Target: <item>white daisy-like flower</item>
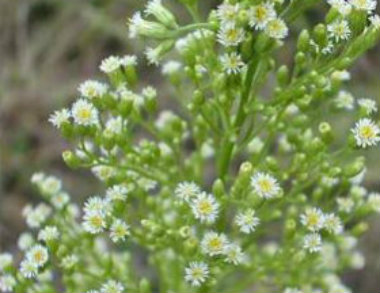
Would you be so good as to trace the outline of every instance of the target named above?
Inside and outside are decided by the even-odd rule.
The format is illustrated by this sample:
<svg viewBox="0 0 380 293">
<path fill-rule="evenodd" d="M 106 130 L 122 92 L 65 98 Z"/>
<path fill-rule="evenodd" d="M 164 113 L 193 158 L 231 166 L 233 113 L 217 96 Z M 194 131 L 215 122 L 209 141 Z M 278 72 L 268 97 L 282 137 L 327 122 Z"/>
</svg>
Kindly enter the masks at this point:
<svg viewBox="0 0 380 293">
<path fill-rule="evenodd" d="M 174 192 L 177 197 L 184 201 L 189 202 L 193 199 L 196 198 L 201 191 L 201 190 L 198 185 L 193 182 L 182 182 L 178 184 Z"/>
<path fill-rule="evenodd" d="M 342 90 L 340 92 L 339 90 L 338 96 L 335 98 L 334 103 L 337 108 L 342 109 L 349 110 L 353 110 L 354 108 L 354 98 L 352 94 L 346 91 Z"/>
<path fill-rule="evenodd" d="M 228 244 L 225 248 L 224 253 L 225 257 L 225 261 L 228 263 L 231 263 L 235 265 L 238 265 L 244 262 L 246 258 L 245 254 L 242 251 L 240 246 L 236 244 Z"/>
<path fill-rule="evenodd" d="M 119 117 L 111 117 L 111 118 L 107 120 L 104 131 L 105 136 L 110 136 L 110 137 L 122 134 L 123 128 L 123 121 L 122 117 L 118 116 Z"/>
<path fill-rule="evenodd" d="M 69 197 L 68 193 L 64 192 L 59 192 L 51 198 L 51 204 L 57 209 L 61 209 L 66 206 L 69 202 L 70 201 L 70 197 Z"/>
<path fill-rule="evenodd" d="M 1 253 L 0 256 L 0 272 L 1 272 L 7 267 L 11 265 L 13 261 L 13 256 L 9 253 Z"/>
<path fill-rule="evenodd" d="M 16 285 L 16 280 L 13 276 L 9 274 L 4 274 L 6 275 L 0 276 L 0 291 L 3 292 L 13 292 L 13 290 Z"/>
<path fill-rule="evenodd" d="M 28 250 L 34 243 L 34 239 L 31 233 L 25 232 L 19 236 L 17 243 L 18 248 L 23 251 Z"/>
<path fill-rule="evenodd" d="M 342 40 L 347 40 L 350 38 L 351 34 L 351 30 L 349 26 L 348 21 L 344 20 L 337 20 L 327 26 L 327 29 L 329 33 L 329 37 L 333 39 L 337 42 L 341 41 Z"/>
<path fill-rule="evenodd" d="M 20 272 L 22 276 L 28 279 L 36 277 L 38 273 L 38 267 L 36 263 L 27 259 L 24 259 L 20 264 Z"/>
<path fill-rule="evenodd" d="M 55 226 L 46 226 L 45 228 L 38 233 L 38 240 L 47 242 L 50 241 L 55 240 L 59 238 L 60 234 L 57 227 Z"/>
<path fill-rule="evenodd" d="M 337 198 L 338 210 L 342 212 L 349 213 L 353 210 L 355 205 L 354 201 L 350 198 Z"/>
<path fill-rule="evenodd" d="M 211 231 L 212 232 L 207 232 L 204 236 L 201 242 L 201 248 L 203 253 L 212 256 L 219 255 L 223 254 L 227 245 L 229 244 L 227 239 L 225 235 L 223 234 L 219 234 L 215 232 Z"/>
<path fill-rule="evenodd" d="M 34 246 L 26 253 L 26 259 L 31 262 L 35 264 L 37 267 L 41 267 L 44 265 L 45 265 L 49 258 L 49 256 L 47 248 L 39 244 Z"/>
<path fill-rule="evenodd" d="M 217 35 L 218 42 L 224 46 L 227 47 L 231 47 L 239 45 L 244 39 L 244 29 L 240 28 L 233 24 L 226 24 L 221 27 Z"/>
<path fill-rule="evenodd" d="M 43 203 L 37 205 L 34 209 L 30 206 L 26 206 L 23 211 L 23 215 L 26 219 L 26 221 L 27 225 L 31 228 L 39 228 L 47 219 L 50 215 L 52 211 L 52 209 L 47 205 Z"/>
<path fill-rule="evenodd" d="M 253 6 L 248 12 L 249 24 L 252 27 L 260 30 L 264 29 L 269 22 L 270 21 L 276 19 L 277 14 L 276 13 L 273 3 L 267 2 L 266 3 L 262 3 L 258 5 Z"/>
<path fill-rule="evenodd" d="M 68 109 L 64 108 L 65 109 L 58 110 L 51 114 L 48 121 L 54 125 L 55 127 L 59 129 L 65 123 L 69 123 L 69 118 L 70 120 L 71 115 L 70 111 Z"/>
<path fill-rule="evenodd" d="M 165 110 L 161 112 L 160 113 L 156 121 L 155 120 L 155 125 L 158 129 L 162 130 L 163 129 L 170 123 L 176 119 L 178 118 L 172 111 L 168 110 Z"/>
<path fill-rule="evenodd" d="M 378 213 L 380 213 L 380 193 L 371 193 L 368 198 L 368 202 L 367 202 L 371 209 L 377 212 Z"/>
<path fill-rule="evenodd" d="M 262 198 L 268 199 L 272 198 L 276 196 L 280 193 L 281 189 L 276 179 L 272 176 L 266 173 L 260 172 L 255 173 L 251 178 L 251 185 L 255 192 Z"/>
<path fill-rule="evenodd" d="M 339 217 L 332 213 L 328 214 L 327 213 L 324 217 L 324 228 L 329 232 L 335 234 L 340 234 L 342 233 L 344 228 L 342 223 Z"/>
<path fill-rule="evenodd" d="M 74 255 L 73 253 L 62 258 L 61 265 L 63 268 L 68 270 L 73 268 L 79 261 L 79 260 L 78 256 Z"/>
<path fill-rule="evenodd" d="M 154 65 L 159 65 L 160 59 L 161 59 L 160 52 L 161 51 L 154 49 L 156 48 L 147 47 L 145 51 L 146 52 L 144 52 L 149 64 Z"/>
<path fill-rule="evenodd" d="M 222 24 L 223 25 L 232 23 L 233 24 L 235 23 L 239 13 L 239 8 L 240 10 L 239 4 L 231 5 L 233 4 L 224 3 L 220 5 L 219 5 L 217 9 L 216 14 L 218 18 Z"/>
<path fill-rule="evenodd" d="M 137 109 L 144 105 L 144 97 L 129 90 L 124 87 L 122 87 L 118 89 L 118 94 L 120 95 L 120 99 L 124 101 L 128 101 L 132 102 L 134 108 L 135 107 Z"/>
<path fill-rule="evenodd" d="M 150 86 L 146 86 L 148 87 L 143 88 L 142 93 L 141 93 L 143 97 L 149 100 L 153 100 L 153 99 L 157 98 L 157 91 L 154 87 Z"/>
<path fill-rule="evenodd" d="M 102 61 L 99 67 L 99 69 L 105 73 L 111 73 L 120 68 L 121 64 L 122 65 L 120 57 L 116 56 L 110 56 L 102 60 Z"/>
<path fill-rule="evenodd" d="M 375 0 L 349 0 L 349 2 L 355 9 L 359 10 L 363 10 L 370 14 L 371 14 L 373 10 L 375 10 L 377 5 L 377 1 Z"/>
<path fill-rule="evenodd" d="M 378 30 L 380 29 L 380 16 L 376 14 L 377 15 L 373 15 L 369 17 L 369 19 L 374 28 Z"/>
<path fill-rule="evenodd" d="M 305 213 L 300 216 L 301 222 L 307 229 L 314 232 L 319 230 L 323 228 L 324 226 L 324 215 L 320 209 L 318 208 L 310 208 L 305 211 Z"/>
<path fill-rule="evenodd" d="M 115 175 L 116 171 L 113 167 L 109 166 L 96 166 L 91 169 L 91 170 L 97 178 L 98 178 L 102 181 L 105 181 L 109 179 Z"/>
<path fill-rule="evenodd" d="M 100 292 L 103 293 L 123 293 L 125 288 L 124 287 L 120 282 L 113 280 L 109 280 L 101 286 L 101 288 Z"/>
<path fill-rule="evenodd" d="M 97 234 L 103 232 L 106 227 L 106 218 L 104 213 L 96 211 L 92 211 L 90 212 L 86 212 L 84 215 L 83 220 L 84 220 L 82 224 L 85 231 L 86 231 L 92 234 Z"/>
<path fill-rule="evenodd" d="M 79 85 L 78 90 L 83 97 L 87 98 L 92 99 L 92 98 L 101 97 L 107 92 L 108 86 L 105 84 L 95 80 L 88 80 Z"/>
<path fill-rule="evenodd" d="M 351 130 L 354 135 L 356 142 L 357 146 L 364 148 L 371 146 L 377 145 L 380 140 L 380 128 L 370 119 L 366 118 L 362 118 L 356 123 L 355 127 Z"/>
<path fill-rule="evenodd" d="M 129 191 L 127 187 L 123 185 L 115 185 L 111 187 L 109 187 L 106 191 L 106 196 L 109 200 L 116 201 L 125 201 L 127 197 Z"/>
<path fill-rule="evenodd" d="M 83 209 L 85 213 L 94 212 L 99 212 L 108 215 L 111 213 L 111 207 L 110 200 L 107 198 L 102 198 L 98 196 L 95 196 L 91 197 L 86 201 Z"/>
<path fill-rule="evenodd" d="M 161 71 L 163 75 L 171 75 L 175 74 L 181 69 L 182 65 L 181 63 L 177 61 L 172 60 L 167 62 L 162 66 L 162 70 Z"/>
<path fill-rule="evenodd" d="M 116 219 L 112 224 L 110 230 L 111 230 L 110 235 L 111 240 L 114 242 L 124 241 L 126 236 L 127 236 L 130 234 L 129 229 L 130 227 L 123 221 L 119 219 Z"/>
<path fill-rule="evenodd" d="M 236 225 L 237 225 L 242 233 L 248 234 L 255 231 L 257 226 L 260 222 L 259 218 L 255 217 L 255 211 L 252 209 L 248 209 L 247 211 L 241 212 L 236 215 L 235 220 Z"/>
<path fill-rule="evenodd" d="M 256 154 L 259 154 L 262 150 L 264 146 L 264 144 L 263 140 L 259 137 L 256 137 L 250 141 L 247 146 L 247 148 L 248 152 Z"/>
<path fill-rule="evenodd" d="M 320 251 L 322 248 L 322 240 L 320 235 L 316 233 L 312 233 L 314 234 L 309 234 L 304 237 L 304 239 L 303 248 L 311 253 L 314 253 Z"/>
<path fill-rule="evenodd" d="M 240 72 L 244 66 L 245 65 L 240 55 L 235 52 L 231 52 L 233 53 L 227 53 L 221 56 L 220 60 L 223 70 L 224 71 L 228 74 L 236 74 Z"/>
<path fill-rule="evenodd" d="M 201 221 L 203 224 L 203 222 L 207 223 L 211 223 L 215 222 L 216 218 L 217 218 L 218 214 L 219 205 L 212 194 L 207 194 L 206 192 L 202 192 L 192 201 L 191 205 L 192 211 L 195 217 Z"/>
<path fill-rule="evenodd" d="M 137 57 L 134 55 L 126 55 L 120 58 L 120 64 L 125 67 L 137 66 Z"/>
<path fill-rule="evenodd" d="M 203 262 L 191 262 L 187 268 L 185 268 L 185 280 L 191 284 L 192 286 L 197 287 L 204 283 L 209 276 L 209 269 L 207 264 Z"/>
<path fill-rule="evenodd" d="M 268 22 L 265 28 L 265 32 L 267 33 L 269 37 L 276 39 L 283 39 L 288 36 L 289 30 L 286 24 L 282 19 L 276 18 L 277 19 L 273 19 Z"/>
<path fill-rule="evenodd" d="M 327 2 L 342 15 L 345 16 L 346 16 L 350 14 L 352 10 L 352 5 L 344 0 L 328 0 Z"/>
<path fill-rule="evenodd" d="M 61 180 L 53 176 L 47 176 L 40 182 L 39 186 L 43 194 L 51 196 L 56 194 L 61 190 L 62 184 Z"/>
<path fill-rule="evenodd" d="M 94 125 L 98 123 L 98 111 L 94 106 L 94 105 L 87 101 L 83 99 L 78 99 L 73 105 L 71 110 L 71 114 L 76 124 L 88 126 L 89 125 Z"/>
<path fill-rule="evenodd" d="M 374 100 L 365 98 L 362 98 L 358 100 L 358 105 L 365 111 L 367 115 L 371 115 L 372 113 L 376 113 L 378 110 L 376 103 Z"/>
</svg>

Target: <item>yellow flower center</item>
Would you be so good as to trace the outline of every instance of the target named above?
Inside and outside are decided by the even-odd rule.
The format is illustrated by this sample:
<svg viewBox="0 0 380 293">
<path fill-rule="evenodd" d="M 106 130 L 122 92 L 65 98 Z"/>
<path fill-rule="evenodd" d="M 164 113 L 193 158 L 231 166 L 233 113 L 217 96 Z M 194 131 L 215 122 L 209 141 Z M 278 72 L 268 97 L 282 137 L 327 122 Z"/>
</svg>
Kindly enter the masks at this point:
<svg viewBox="0 0 380 293">
<path fill-rule="evenodd" d="M 237 40 L 238 36 L 238 33 L 236 29 L 231 29 L 227 31 L 226 36 L 228 40 L 233 42 L 233 41 Z"/>
<path fill-rule="evenodd" d="M 220 250 L 222 247 L 222 241 L 218 238 L 214 238 L 209 241 L 209 248 L 212 250 Z"/>
<path fill-rule="evenodd" d="M 316 214 L 310 214 L 308 217 L 308 222 L 307 220 L 308 226 L 316 226 L 318 224 L 319 220 L 319 216 Z"/>
<path fill-rule="evenodd" d="M 260 187 L 260 189 L 264 192 L 269 192 L 271 191 L 273 186 L 272 187 L 272 183 L 269 180 L 265 179 L 263 179 L 258 182 L 258 183 Z"/>
<path fill-rule="evenodd" d="M 91 110 L 87 108 L 83 108 L 78 111 L 78 117 L 83 120 L 87 120 L 90 119 L 91 115 Z"/>
<path fill-rule="evenodd" d="M 93 216 L 90 220 L 91 224 L 95 227 L 102 227 L 103 221 L 102 217 L 101 217 L 97 215 L 95 216 Z"/>
<path fill-rule="evenodd" d="M 368 125 L 361 127 L 360 132 L 360 136 L 363 138 L 367 139 L 374 138 L 375 134 L 375 133 L 372 127 Z"/>
<path fill-rule="evenodd" d="M 40 251 L 36 251 L 33 256 L 35 261 L 39 263 L 43 261 L 44 257 L 43 258 L 43 253 Z"/>
<path fill-rule="evenodd" d="M 265 7 L 261 6 L 257 7 L 256 11 L 256 15 L 255 15 L 258 20 L 260 21 L 264 21 L 267 17 L 267 9 Z"/>
<path fill-rule="evenodd" d="M 202 201 L 198 204 L 198 208 L 201 213 L 204 214 L 210 214 L 212 211 L 212 205 L 209 201 L 205 200 L 203 201 Z"/>
</svg>

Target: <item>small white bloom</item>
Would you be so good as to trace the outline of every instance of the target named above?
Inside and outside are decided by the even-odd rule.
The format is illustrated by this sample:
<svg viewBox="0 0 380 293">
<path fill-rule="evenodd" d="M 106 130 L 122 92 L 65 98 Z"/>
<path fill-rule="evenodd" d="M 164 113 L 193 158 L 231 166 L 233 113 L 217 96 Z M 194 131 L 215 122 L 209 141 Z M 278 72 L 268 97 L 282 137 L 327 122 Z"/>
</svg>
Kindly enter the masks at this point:
<svg viewBox="0 0 380 293">
<path fill-rule="evenodd" d="M 339 211 L 345 212 L 346 213 L 350 213 L 353 209 L 355 205 L 355 204 L 351 198 L 337 198 L 337 202 Z"/>
<path fill-rule="evenodd" d="M 44 246 L 40 245 L 34 245 L 26 254 L 26 259 L 31 262 L 35 264 L 37 267 L 41 267 L 47 263 L 49 257 L 47 249 Z"/>
<path fill-rule="evenodd" d="M 352 5 L 344 0 L 328 0 L 328 3 L 341 14 L 341 15 L 346 16 L 350 14 L 352 10 Z"/>
<path fill-rule="evenodd" d="M 3 292 L 13 292 L 13 290 L 16 285 L 16 280 L 12 275 L 6 274 L 2 276 L 0 276 L 0 291 Z"/>
<path fill-rule="evenodd" d="M 61 190 L 62 184 L 61 180 L 53 176 L 48 176 L 44 178 L 39 185 L 40 189 L 43 194 L 51 196 L 56 194 Z"/>
<path fill-rule="evenodd" d="M 223 234 L 219 234 L 215 232 L 211 231 L 212 232 L 207 232 L 204 236 L 201 242 L 201 246 L 202 252 L 211 256 L 219 255 L 223 254 L 227 245 L 229 244 L 227 239 L 225 235 Z"/>
<path fill-rule="evenodd" d="M 115 185 L 111 187 L 109 187 L 106 191 L 106 196 L 109 200 L 116 201 L 120 200 L 121 201 L 125 201 L 127 197 L 127 195 L 129 191 L 127 187 L 123 185 Z"/>
<path fill-rule="evenodd" d="M 110 200 L 107 198 L 101 198 L 97 196 L 93 196 L 86 200 L 84 207 L 84 211 L 85 213 L 96 212 L 103 213 L 107 215 L 109 215 L 111 213 L 111 209 Z"/>
<path fill-rule="evenodd" d="M 155 122 L 155 126 L 159 129 L 161 130 L 165 128 L 167 124 L 168 124 L 177 119 L 177 117 L 172 111 L 168 110 L 163 110 L 165 111 L 160 112 L 159 116 Z"/>
<path fill-rule="evenodd" d="M 240 231 L 246 234 L 248 234 L 255 231 L 257 226 L 260 222 L 259 218 L 255 217 L 255 211 L 252 209 L 248 209 L 247 211 L 241 212 L 236 215 L 235 222 L 238 227 L 239 227 Z"/>
<path fill-rule="evenodd" d="M 38 267 L 36 263 L 31 261 L 27 259 L 24 259 L 20 264 L 20 272 L 24 277 L 28 279 L 36 277 L 38 273 Z"/>
<path fill-rule="evenodd" d="M 83 221 L 84 219 L 83 226 L 84 230 L 92 234 L 97 234 L 103 231 L 106 227 L 106 222 L 104 213 L 99 212 L 95 211 L 91 211 L 93 212 L 88 212 L 84 214 Z"/>
<path fill-rule="evenodd" d="M 120 64 L 125 67 L 136 66 L 137 64 L 137 57 L 134 55 L 126 55 L 120 58 Z"/>
<path fill-rule="evenodd" d="M 26 219 L 26 221 L 27 225 L 31 228 L 39 228 L 47 219 L 50 215 L 52 211 L 52 209 L 47 205 L 43 203 L 37 205 L 34 209 L 32 207 L 28 206 L 23 210 L 23 215 Z"/>
<path fill-rule="evenodd" d="M 359 10 L 363 10 L 367 12 L 369 14 L 371 14 L 373 10 L 375 10 L 377 5 L 377 1 L 375 0 L 349 0 L 349 2 L 355 9 Z"/>
<path fill-rule="evenodd" d="M 285 22 L 281 19 L 277 18 L 269 21 L 265 28 L 265 32 L 267 33 L 269 37 L 276 39 L 283 39 L 288 36 L 289 30 Z"/>
<path fill-rule="evenodd" d="M 105 84 L 95 80 L 88 80 L 84 82 L 77 88 L 82 96 L 86 98 L 93 99 L 91 98 L 101 97 L 107 92 L 108 86 Z"/>
<path fill-rule="evenodd" d="M 45 228 L 38 233 L 38 240 L 48 242 L 46 241 L 50 241 L 55 240 L 59 238 L 60 234 L 57 227 L 55 226 L 46 226 Z"/>
<path fill-rule="evenodd" d="M 191 206 L 194 216 L 202 222 L 209 223 L 214 223 L 218 215 L 219 204 L 216 201 L 213 195 L 202 192 L 192 201 Z"/>
<path fill-rule="evenodd" d="M 165 75 L 172 75 L 176 73 L 181 69 L 182 65 L 180 62 L 171 60 L 171 61 L 166 62 L 162 67 L 162 74 Z"/>
<path fill-rule="evenodd" d="M 102 71 L 105 73 L 111 73 L 118 69 L 122 64 L 121 60 L 119 57 L 115 56 L 110 56 L 102 60 L 102 61 L 99 67 L 101 71 Z"/>
<path fill-rule="evenodd" d="M 277 14 L 272 3 L 268 2 L 267 2 L 252 7 L 249 11 L 248 13 L 249 21 L 249 25 L 254 28 L 259 29 L 261 30 L 265 28 L 269 22 L 270 21 L 276 19 Z"/>
<path fill-rule="evenodd" d="M 372 210 L 377 211 L 375 212 L 380 213 L 380 193 L 370 193 L 368 199 L 368 204 Z"/>
<path fill-rule="evenodd" d="M 197 287 L 204 283 L 209 276 L 209 269 L 207 264 L 203 262 L 191 262 L 187 268 L 185 268 L 185 280 L 190 283 L 192 284 L 190 285 Z"/>
<path fill-rule="evenodd" d="M 356 251 L 352 253 L 350 259 L 350 264 L 351 268 L 355 269 L 356 270 L 360 270 L 364 268 L 365 264 L 365 259 L 362 253 Z"/>
<path fill-rule="evenodd" d="M 51 198 L 51 203 L 55 208 L 59 210 L 66 206 L 69 203 L 70 199 L 69 195 L 65 192 L 59 192 Z"/>
<path fill-rule="evenodd" d="M 118 116 L 119 117 L 111 117 L 111 118 L 107 120 L 104 131 L 104 135 L 110 137 L 121 135 L 123 130 L 123 121 L 122 117 Z"/>
<path fill-rule="evenodd" d="M 225 260 L 227 263 L 231 263 L 235 265 L 238 265 L 244 262 L 246 258 L 239 245 L 235 244 L 230 244 L 225 247 L 224 254 L 226 256 Z"/>
<path fill-rule="evenodd" d="M 251 185 L 255 192 L 262 198 L 268 199 L 272 198 L 276 196 L 280 193 L 281 189 L 276 179 L 272 176 L 268 174 L 260 172 L 258 172 L 251 177 Z"/>
<path fill-rule="evenodd" d="M 228 74 L 236 74 L 240 72 L 244 66 L 245 65 L 240 55 L 235 52 L 233 52 L 229 54 L 227 53 L 225 54 L 220 57 L 220 61 L 222 65 L 223 70 Z"/>
<path fill-rule="evenodd" d="M 124 287 L 120 282 L 114 280 L 110 280 L 108 281 L 102 285 L 100 293 L 123 293 L 125 288 Z"/>
<path fill-rule="evenodd" d="M 75 255 L 73 254 L 71 254 L 64 257 L 63 258 L 61 262 L 61 266 L 65 269 L 71 269 L 79 262 L 79 258 Z"/>
<path fill-rule="evenodd" d="M 23 251 L 27 250 L 28 249 L 34 244 L 34 240 L 32 234 L 27 232 L 23 232 L 19 237 L 17 243 L 19 249 Z"/>
<path fill-rule="evenodd" d="M 145 53 L 147 59 L 149 64 L 155 65 L 159 65 L 160 60 L 161 58 L 160 51 L 154 48 L 148 47 L 147 47 L 144 53 Z"/>
<path fill-rule="evenodd" d="M 63 109 L 55 111 L 52 115 L 51 114 L 48 121 L 52 123 L 57 129 L 61 128 L 64 123 L 69 123 L 69 120 L 71 116 L 70 111 L 67 109 L 65 108 Z"/>
<path fill-rule="evenodd" d="M 196 198 L 201 191 L 198 185 L 193 182 L 182 182 L 178 184 L 174 192 L 177 197 L 184 201 L 189 202 L 193 199 Z"/>
<path fill-rule="evenodd" d="M 358 121 L 353 129 L 351 130 L 354 135 L 356 142 L 357 146 L 364 148 L 368 146 L 372 146 L 377 145 L 380 140 L 380 128 L 371 120 L 367 118 L 363 118 Z"/>
<path fill-rule="evenodd" d="M 338 96 L 335 98 L 334 103 L 337 108 L 342 109 L 349 110 L 353 110 L 354 108 L 354 98 L 352 94 L 346 91 L 341 90 L 340 92 L 339 90 Z"/>
<path fill-rule="evenodd" d="M 305 213 L 301 215 L 300 220 L 301 218 L 301 223 L 309 230 L 314 232 L 319 230 L 323 228 L 324 224 L 324 216 L 321 210 L 317 208 L 310 208 L 305 211 Z"/>
<path fill-rule="evenodd" d="M 342 233 L 344 228 L 343 227 L 342 223 L 339 217 L 332 213 L 328 214 L 327 213 L 324 217 L 324 228 L 329 232 L 334 234 L 338 234 Z"/>
<path fill-rule="evenodd" d="M 321 250 L 322 246 L 322 242 L 321 237 L 319 234 L 315 233 L 311 234 L 309 234 L 304 237 L 304 243 L 303 248 L 307 250 L 311 253 L 317 252 Z"/>
<path fill-rule="evenodd" d="M 366 112 L 366 115 L 369 115 L 373 113 L 376 113 L 378 110 L 377 106 L 375 101 L 371 99 L 362 98 L 358 100 L 358 101 L 359 106 Z"/>
<path fill-rule="evenodd" d="M 220 5 L 219 5 L 217 9 L 216 14 L 218 18 L 222 24 L 223 25 L 232 23 L 233 24 L 235 23 L 239 13 L 239 8 L 240 10 L 239 4 L 231 5 L 233 4 L 224 3 Z"/>
<path fill-rule="evenodd" d="M 259 154 L 263 148 L 264 147 L 264 143 L 261 138 L 257 137 L 256 137 L 250 141 L 247 146 L 247 148 L 248 152 L 256 154 Z"/>
<path fill-rule="evenodd" d="M 98 122 L 98 110 L 89 102 L 83 99 L 80 99 L 74 103 L 71 110 L 71 114 L 74 120 L 74 122 L 80 125 L 85 125 L 85 126 L 97 124 Z"/>
<path fill-rule="evenodd" d="M 129 229 L 130 227 L 123 221 L 119 219 L 115 219 L 111 226 L 111 230 L 110 237 L 113 242 L 115 242 L 124 241 L 126 236 L 130 234 Z"/>
<path fill-rule="evenodd" d="M 349 39 L 351 35 L 351 31 L 348 22 L 345 20 L 338 20 L 332 23 L 327 26 L 327 29 L 329 33 L 330 38 L 334 39 L 337 42 L 341 40 L 345 40 Z"/>
<path fill-rule="evenodd" d="M 331 75 L 331 78 L 341 81 L 345 81 L 350 80 L 351 76 L 350 72 L 349 72 L 345 70 L 339 71 L 341 70 L 336 70 L 338 71 L 334 71 Z"/>
<path fill-rule="evenodd" d="M 105 181 L 109 179 L 115 175 L 116 171 L 113 167 L 109 166 L 96 166 L 91 169 L 91 170 L 95 175 L 97 177 L 102 181 Z"/>
<path fill-rule="evenodd" d="M 226 47 L 230 47 L 239 45 L 244 39 L 244 30 L 241 28 L 236 27 L 234 24 L 226 24 L 221 27 L 217 35 L 218 42 L 224 46 Z"/>
<path fill-rule="evenodd" d="M 380 29 L 380 16 L 376 14 L 377 15 L 373 15 L 369 17 L 369 19 L 374 28 L 378 30 Z"/>
<path fill-rule="evenodd" d="M 1 253 L 0 256 L 0 271 L 1 273 L 4 269 L 5 268 L 11 265 L 13 261 L 13 256 L 9 253 Z"/>
</svg>

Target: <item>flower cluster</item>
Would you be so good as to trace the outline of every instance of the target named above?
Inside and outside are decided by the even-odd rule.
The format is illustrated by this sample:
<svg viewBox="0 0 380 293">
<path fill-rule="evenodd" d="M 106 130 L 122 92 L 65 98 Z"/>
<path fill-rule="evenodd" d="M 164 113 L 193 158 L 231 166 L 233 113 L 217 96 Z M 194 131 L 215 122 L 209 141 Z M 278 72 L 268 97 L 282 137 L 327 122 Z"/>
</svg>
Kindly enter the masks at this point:
<svg viewBox="0 0 380 293">
<path fill-rule="evenodd" d="M 147 41 L 145 55 L 149 64 L 160 67 L 160 71 L 172 86 L 169 92 L 138 83 L 137 57 L 133 55 L 107 57 L 99 65 L 105 80 L 88 80 L 79 85 L 77 99 L 69 106 L 52 114 L 49 120 L 73 148 L 63 152 L 62 158 L 69 167 L 89 169 L 105 188 L 79 206 L 74 204 L 58 178 L 41 173 L 34 174 L 31 180 L 41 195 L 42 203 L 26 206 L 23 212 L 29 231 L 19 235 L 20 258 L 4 252 L 0 256 L 0 290 L 14 292 L 56 292 L 64 288 L 65 292 L 215 292 L 219 291 L 238 292 L 255 288 L 263 292 L 351 292 L 338 276 L 347 268 L 362 269 L 366 262 L 357 247 L 358 238 L 368 229 L 367 215 L 380 212 L 380 193 L 366 189 L 363 184 L 366 173 L 364 150 L 379 145 L 380 135 L 376 101 L 367 97 L 356 98 L 344 85 L 352 78 L 349 69 L 355 60 L 376 44 L 380 37 L 380 17 L 375 14 L 376 0 L 334 0 L 322 1 L 328 12 L 320 23 L 313 25 L 303 21 L 305 28 L 297 35 L 297 20 L 308 9 L 317 9 L 314 0 L 225 1 L 207 13 L 200 13 L 197 0 L 179 0 L 194 22 L 186 24 L 176 14 L 169 1 L 150 0 L 143 11 L 135 13 L 128 21 L 129 38 Z M 170 93 L 173 97 L 168 110 L 161 107 L 161 98 Z M 285 46 L 295 58 L 279 58 Z M 347 129 L 338 122 L 342 116 L 352 125 Z"/>
</svg>

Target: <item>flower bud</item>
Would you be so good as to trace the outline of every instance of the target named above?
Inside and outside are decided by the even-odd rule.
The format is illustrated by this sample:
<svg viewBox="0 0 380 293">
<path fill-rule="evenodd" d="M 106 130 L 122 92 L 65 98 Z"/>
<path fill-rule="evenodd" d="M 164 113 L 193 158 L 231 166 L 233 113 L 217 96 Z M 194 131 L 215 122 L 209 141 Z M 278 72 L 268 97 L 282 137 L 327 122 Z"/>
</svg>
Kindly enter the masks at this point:
<svg viewBox="0 0 380 293">
<path fill-rule="evenodd" d="M 277 81 L 279 85 L 279 86 L 283 87 L 287 85 L 289 81 L 289 70 L 287 66 L 285 65 L 283 65 L 278 69 L 277 74 Z"/>
<path fill-rule="evenodd" d="M 152 15 L 160 22 L 166 26 L 170 28 L 174 28 L 174 29 L 178 27 L 176 20 L 173 14 L 166 8 L 162 5 L 161 0 L 152 0 L 148 2 L 148 3 L 145 11 L 147 15 Z"/>
<path fill-rule="evenodd" d="M 151 292 L 151 288 L 149 280 L 146 278 L 142 278 L 139 283 L 139 293 L 149 293 Z"/>
<path fill-rule="evenodd" d="M 74 169 L 79 167 L 81 162 L 81 161 L 78 156 L 73 153 L 72 151 L 68 150 L 67 150 L 62 153 L 62 157 L 64 161 L 69 167 Z"/>
<path fill-rule="evenodd" d="M 359 157 L 355 159 L 355 161 L 344 168 L 344 175 L 348 177 L 349 178 L 353 177 L 359 174 L 364 169 L 365 165 L 365 158 L 363 157 Z"/>
<path fill-rule="evenodd" d="M 298 40 L 297 47 L 298 51 L 305 52 L 306 52 L 309 50 L 310 44 L 310 36 L 308 30 L 304 29 L 300 34 Z"/>
<path fill-rule="evenodd" d="M 332 130 L 330 124 L 327 122 L 321 122 L 318 129 L 321 135 L 323 141 L 328 144 L 332 142 L 334 137 L 333 136 Z"/>
</svg>

